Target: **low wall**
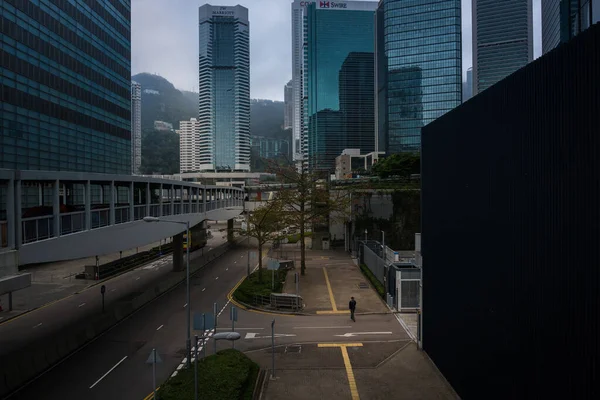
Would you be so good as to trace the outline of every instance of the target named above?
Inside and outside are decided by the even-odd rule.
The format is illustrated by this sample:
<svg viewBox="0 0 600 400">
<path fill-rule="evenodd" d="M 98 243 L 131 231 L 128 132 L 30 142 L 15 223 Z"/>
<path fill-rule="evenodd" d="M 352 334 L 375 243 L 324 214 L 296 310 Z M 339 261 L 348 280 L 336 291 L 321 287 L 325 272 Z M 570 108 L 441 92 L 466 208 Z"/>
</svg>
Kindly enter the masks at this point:
<svg viewBox="0 0 600 400">
<path fill-rule="evenodd" d="M 60 330 L 46 335 L 33 341 L 24 347 L 11 349 L 10 353 L 3 354 L 0 364 L 0 398 L 2 398 L 20 387 L 91 341 L 130 315 L 137 310 L 176 286 L 185 280 L 185 271 L 171 272 L 165 277 L 161 277 L 147 286 L 145 290 L 136 297 L 125 301 L 117 301 L 107 306 L 105 312 L 93 315 L 84 315 L 80 320 L 74 321 Z M 192 274 L 196 272 L 215 259 L 223 255 L 233 245 L 226 243 L 209 251 L 191 261 L 190 268 Z"/>
</svg>

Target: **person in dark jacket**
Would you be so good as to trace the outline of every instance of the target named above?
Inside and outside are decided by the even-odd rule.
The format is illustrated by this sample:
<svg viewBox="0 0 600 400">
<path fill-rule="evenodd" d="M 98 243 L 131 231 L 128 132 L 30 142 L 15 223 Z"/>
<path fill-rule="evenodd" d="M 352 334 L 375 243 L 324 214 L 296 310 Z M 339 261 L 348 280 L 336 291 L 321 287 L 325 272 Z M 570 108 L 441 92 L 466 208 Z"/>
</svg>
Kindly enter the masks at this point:
<svg viewBox="0 0 600 400">
<path fill-rule="evenodd" d="M 349 303 L 349 309 L 351 314 L 351 318 L 355 323 L 355 315 L 356 305 L 356 301 L 353 296 L 351 299 Z"/>
</svg>

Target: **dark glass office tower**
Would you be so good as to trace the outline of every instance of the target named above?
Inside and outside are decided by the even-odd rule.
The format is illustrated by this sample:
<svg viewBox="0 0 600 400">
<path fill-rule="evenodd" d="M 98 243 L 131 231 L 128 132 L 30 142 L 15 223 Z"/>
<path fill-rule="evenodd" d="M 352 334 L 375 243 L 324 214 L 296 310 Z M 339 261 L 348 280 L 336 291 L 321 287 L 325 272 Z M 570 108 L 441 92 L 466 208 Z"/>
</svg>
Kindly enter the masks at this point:
<svg viewBox="0 0 600 400">
<path fill-rule="evenodd" d="M 567 42 L 575 35 L 588 28 L 593 24 L 600 21 L 600 0 L 544 0 L 541 5 L 542 7 L 542 50 L 544 54 L 558 46 L 561 43 Z"/>
<path fill-rule="evenodd" d="M 377 110 L 377 125 L 378 149 L 389 154 L 408 151 L 419 151 L 420 147 L 421 128 L 437 118 L 461 104 L 462 94 L 461 17 L 461 0 L 440 1 L 436 0 L 408 1 L 402 0 L 382 0 L 374 18 L 377 25 L 375 39 Z"/>
<path fill-rule="evenodd" d="M 361 100 L 357 96 L 367 96 L 373 102 L 373 64 L 368 66 L 369 55 L 364 53 L 373 53 L 373 42 L 374 28 L 373 15 L 378 3 L 365 1 L 327 2 L 310 3 L 307 10 L 305 71 L 307 79 L 305 95 L 306 109 L 305 117 L 308 140 L 308 167 L 314 169 L 335 170 L 335 159 L 347 145 L 364 143 L 371 151 L 374 145 L 373 105 L 359 109 Z M 353 118 L 362 118 L 365 122 L 346 132 L 342 107 L 348 107 L 357 114 Z"/>
<path fill-rule="evenodd" d="M 69 1 L 65 0 L 39 1 L 0 0 L 0 82 L 1 90 L 0 113 L 0 168 L 40 170 L 51 170 L 131 174 L 131 135 L 130 0 L 85 0 Z"/>
</svg>

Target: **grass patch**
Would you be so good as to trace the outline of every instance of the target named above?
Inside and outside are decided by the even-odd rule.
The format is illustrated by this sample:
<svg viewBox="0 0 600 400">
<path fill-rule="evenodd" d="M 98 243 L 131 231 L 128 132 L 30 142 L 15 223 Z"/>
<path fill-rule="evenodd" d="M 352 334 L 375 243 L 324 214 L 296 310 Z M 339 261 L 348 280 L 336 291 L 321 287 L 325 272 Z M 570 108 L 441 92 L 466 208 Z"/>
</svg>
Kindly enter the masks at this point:
<svg viewBox="0 0 600 400">
<path fill-rule="evenodd" d="M 296 233 L 298 234 L 287 235 L 288 243 L 292 243 L 290 244 L 297 243 L 300 239 L 300 233 Z M 304 236 L 307 237 L 312 237 L 312 232 L 306 232 Z"/>
<path fill-rule="evenodd" d="M 287 272 L 286 270 L 278 270 L 273 274 L 271 271 L 263 267 L 262 282 L 259 282 L 259 272 L 258 270 L 254 272 L 247 278 L 240 285 L 233 294 L 233 297 L 238 300 L 247 304 L 255 304 L 255 296 L 263 296 L 268 297 L 272 293 L 281 293 L 286 278 Z M 272 290 L 272 278 L 274 274 L 274 290 Z"/>
<path fill-rule="evenodd" d="M 251 400 L 260 367 L 243 353 L 233 349 L 226 349 L 198 361 L 198 381 L 199 397 L 203 399 L 220 400 Z M 162 400 L 194 400 L 194 368 L 192 363 L 192 368 L 182 368 L 177 375 L 160 386 L 158 397 Z"/>
<path fill-rule="evenodd" d="M 360 268 L 362 272 L 367 278 L 376 290 L 380 297 L 384 298 L 385 296 L 385 289 L 382 283 L 381 284 L 365 264 L 360 264 Z"/>
</svg>

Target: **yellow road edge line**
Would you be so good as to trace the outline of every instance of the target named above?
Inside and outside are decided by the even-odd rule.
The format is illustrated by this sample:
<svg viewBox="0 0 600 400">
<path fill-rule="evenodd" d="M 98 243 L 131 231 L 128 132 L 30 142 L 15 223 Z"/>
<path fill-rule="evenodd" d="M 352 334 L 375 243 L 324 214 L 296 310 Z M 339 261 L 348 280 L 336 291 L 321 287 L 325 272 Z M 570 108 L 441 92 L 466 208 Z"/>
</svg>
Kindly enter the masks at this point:
<svg viewBox="0 0 600 400">
<path fill-rule="evenodd" d="M 342 346 L 340 347 L 342 355 L 344 362 L 349 383 L 352 400 L 360 400 L 351 364 L 347 350 L 346 346 Z"/>
<path fill-rule="evenodd" d="M 316 311 L 316 314 L 350 314 L 350 311 L 348 310 L 344 310 L 346 311 Z"/>
<path fill-rule="evenodd" d="M 154 393 L 150 393 L 150 394 L 146 396 L 143 400 L 148 400 L 152 398 L 153 398 Z M 157 392 L 158 390 L 160 387 L 160 386 L 156 388 Z"/>
<path fill-rule="evenodd" d="M 331 286 L 329 281 L 327 272 L 325 267 L 323 267 L 323 270 L 327 287 L 329 293 L 330 299 L 330 303 L 331 301 L 333 311 L 336 312 L 338 311 L 335 301 Z"/>
<path fill-rule="evenodd" d="M 363 344 L 361 343 L 320 343 L 319 342 L 318 347 L 363 347 Z"/>
</svg>

